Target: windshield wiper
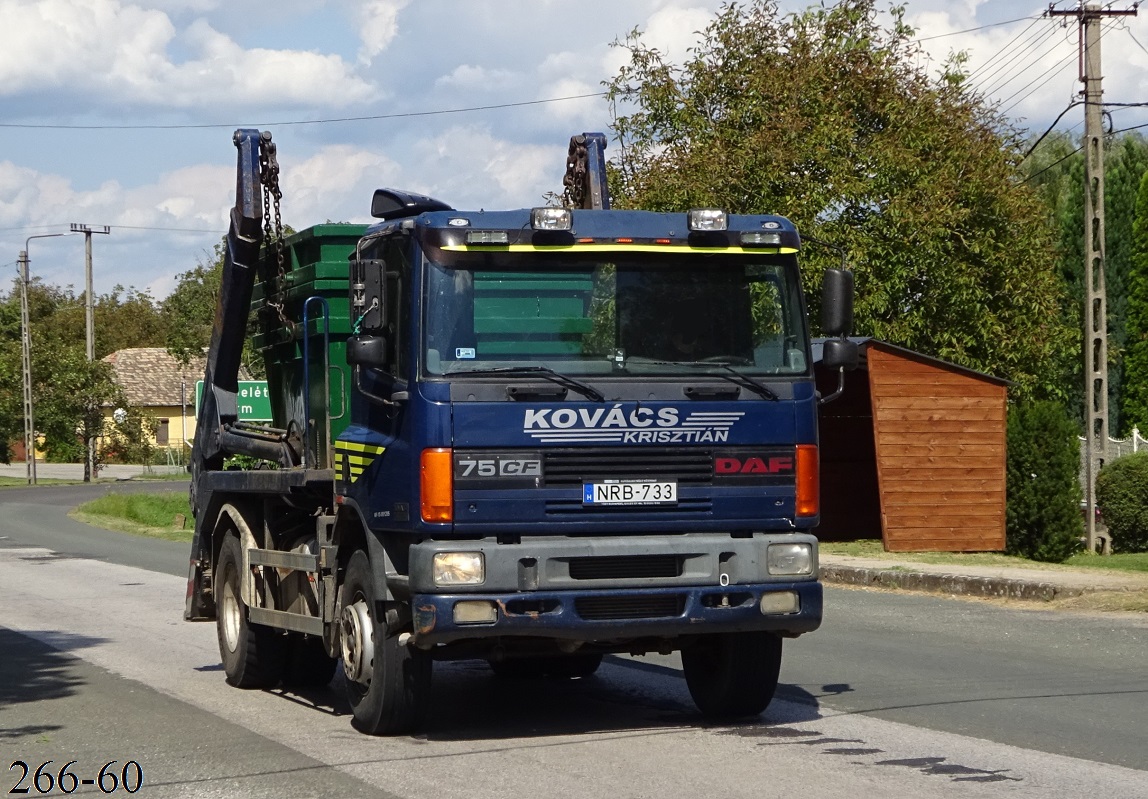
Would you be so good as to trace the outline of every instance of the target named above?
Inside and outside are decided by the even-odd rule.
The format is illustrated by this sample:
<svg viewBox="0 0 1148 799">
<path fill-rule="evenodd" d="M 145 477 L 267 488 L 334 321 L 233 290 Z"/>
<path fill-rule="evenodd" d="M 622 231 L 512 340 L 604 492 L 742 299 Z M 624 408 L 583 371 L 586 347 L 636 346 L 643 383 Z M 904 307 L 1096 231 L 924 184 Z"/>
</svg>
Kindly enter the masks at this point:
<svg viewBox="0 0 1148 799">
<path fill-rule="evenodd" d="M 700 368 L 718 367 L 724 371 L 719 372 L 709 371 L 708 375 L 721 378 L 751 391 L 765 399 L 772 401 L 780 400 L 778 395 L 768 387 L 750 376 L 740 372 L 733 368 L 729 362 L 715 360 L 709 361 L 642 361 L 649 364 L 686 367 L 695 369 Z"/>
<path fill-rule="evenodd" d="M 507 375 L 519 376 L 536 375 L 564 387 L 572 390 L 592 400 L 599 402 L 605 402 L 605 396 L 592 386 L 577 379 L 546 366 L 538 365 L 529 366 L 513 366 L 453 371 L 446 372 L 444 376 Z"/>
</svg>

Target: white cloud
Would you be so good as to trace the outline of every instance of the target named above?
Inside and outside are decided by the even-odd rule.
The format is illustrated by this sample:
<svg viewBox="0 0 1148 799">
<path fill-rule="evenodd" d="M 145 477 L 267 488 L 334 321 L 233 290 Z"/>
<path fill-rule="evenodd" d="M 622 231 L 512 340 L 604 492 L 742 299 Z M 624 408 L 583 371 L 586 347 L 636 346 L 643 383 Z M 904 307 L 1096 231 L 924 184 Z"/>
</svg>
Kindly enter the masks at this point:
<svg viewBox="0 0 1148 799">
<path fill-rule="evenodd" d="M 698 34 L 715 18 L 715 8 L 703 6 L 685 6 L 673 3 L 654 12 L 644 24 L 638 26 L 646 47 L 657 49 L 668 62 L 681 63 L 689 56 L 687 50 L 699 41 Z M 613 75 L 630 60 L 627 51 L 619 47 L 611 47 L 603 60 L 603 70 L 608 75 Z M 622 40 L 626 31 L 619 31 L 616 38 Z"/>
<path fill-rule="evenodd" d="M 175 108 L 237 104 L 250 105 L 301 104 L 341 107 L 374 99 L 378 92 L 339 56 L 299 50 L 244 49 L 231 38 L 215 29 L 203 18 L 178 31 L 166 13 L 112 0 L 0 0 L 0 17 L 6 21 L 0 36 L 0 95 L 11 96 L 67 86 L 72 90 L 106 96 L 119 103 Z M 168 50 L 176 43 L 192 54 L 185 62 L 174 62 Z"/>
<path fill-rule="evenodd" d="M 514 86 L 520 79 L 517 73 L 503 69 L 490 69 L 480 66 L 465 64 L 460 64 L 449 74 L 439 77 L 435 82 L 436 88 L 459 89 L 469 91 L 500 91 Z"/>
<path fill-rule="evenodd" d="M 566 141 L 560 141 L 551 146 L 528 145 L 494 137 L 482 127 L 455 126 L 441 134 L 414 144 L 411 164 L 418 164 L 419 174 L 407 187 L 432 195 L 456 207 L 494 209 L 541 205 L 546 192 L 560 190 L 565 166 Z"/>
<path fill-rule="evenodd" d="M 362 63 L 370 64 L 372 60 L 388 46 L 398 33 L 398 14 L 408 4 L 410 0 L 364 0 L 357 4 L 357 18 L 360 25 L 361 46 L 358 57 Z"/>
<path fill-rule="evenodd" d="M 281 185 L 284 193 L 283 210 L 285 220 L 298 227 L 330 221 L 369 221 L 371 197 L 374 189 L 392 184 L 401 172 L 395 161 L 380 152 L 348 145 L 334 145 L 321 148 L 313 154 L 297 162 L 286 156 L 281 158 L 282 168 Z"/>
</svg>

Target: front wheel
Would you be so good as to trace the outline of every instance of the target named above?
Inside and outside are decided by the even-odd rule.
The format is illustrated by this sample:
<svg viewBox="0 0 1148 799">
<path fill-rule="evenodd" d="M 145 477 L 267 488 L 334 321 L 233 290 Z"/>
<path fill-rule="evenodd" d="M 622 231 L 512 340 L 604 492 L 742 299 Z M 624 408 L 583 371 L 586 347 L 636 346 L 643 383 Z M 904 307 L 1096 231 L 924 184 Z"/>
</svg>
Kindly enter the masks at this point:
<svg viewBox="0 0 1148 799">
<path fill-rule="evenodd" d="M 778 636 L 767 632 L 704 634 L 693 644 L 681 650 L 683 669 L 689 691 L 698 709 L 708 718 L 723 720 L 756 716 L 763 712 L 773 698 L 778 683 L 782 652 L 782 641 Z"/>
<path fill-rule="evenodd" d="M 389 626 L 387 615 L 375 593 L 373 574 L 367 554 L 360 550 L 353 554 L 347 566 L 341 593 L 340 637 L 346 695 L 353 712 L 353 725 L 362 732 L 374 735 L 402 734 L 415 730 L 424 716 L 429 697 L 432 664 L 428 654 L 399 644 L 398 637 L 400 631 Z"/>
</svg>

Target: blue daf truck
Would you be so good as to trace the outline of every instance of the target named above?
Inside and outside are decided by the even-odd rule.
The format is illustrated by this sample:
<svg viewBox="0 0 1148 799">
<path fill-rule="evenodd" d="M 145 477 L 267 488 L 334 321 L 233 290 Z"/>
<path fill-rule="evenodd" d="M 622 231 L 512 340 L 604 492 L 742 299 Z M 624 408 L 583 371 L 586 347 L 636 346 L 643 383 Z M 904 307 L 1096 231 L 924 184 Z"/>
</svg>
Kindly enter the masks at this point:
<svg viewBox="0 0 1148 799">
<path fill-rule="evenodd" d="M 799 234 L 783 216 L 729 214 L 713 208 L 664 213 L 609 209 L 601 133 L 571 139 L 564 206 L 502 211 L 460 210 L 428 197 L 383 188 L 374 194 L 371 226 L 321 225 L 284 239 L 279 226 L 278 164 L 270 133 L 239 130 L 237 188 L 191 466 L 195 521 L 185 618 L 215 621 L 227 683 L 243 688 L 327 684 L 340 664 L 355 727 L 372 735 L 410 732 L 426 715 L 434 661 L 476 659 L 489 663 L 494 678 L 589 676 L 609 653 L 680 652 L 688 689 L 704 717 L 724 719 L 757 715 L 767 707 L 777 686 L 783 640 L 817 629 L 823 615 L 815 536 L 819 510 L 817 405 L 808 319 L 798 271 Z M 829 269 L 822 298 L 823 363 L 842 372 L 856 364 L 856 349 L 846 338 L 852 315 L 852 273 Z M 237 383 L 245 339 L 250 339 L 266 366 L 275 421 L 260 425 L 238 419 Z"/>
</svg>

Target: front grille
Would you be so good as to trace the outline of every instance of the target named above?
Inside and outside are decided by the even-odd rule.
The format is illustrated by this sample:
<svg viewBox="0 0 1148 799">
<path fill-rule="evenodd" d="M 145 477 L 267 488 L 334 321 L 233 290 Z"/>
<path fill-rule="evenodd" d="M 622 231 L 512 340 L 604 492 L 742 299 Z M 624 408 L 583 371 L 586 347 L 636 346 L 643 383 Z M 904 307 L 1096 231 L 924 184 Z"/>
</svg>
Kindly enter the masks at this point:
<svg viewBox="0 0 1148 799">
<path fill-rule="evenodd" d="M 608 479 L 654 479 L 676 480 L 680 484 L 709 485 L 713 479 L 713 453 L 710 449 L 647 447 L 609 448 L 590 447 L 574 449 L 549 449 L 544 451 L 543 470 L 545 483 L 549 486 L 575 485 Z"/>
<path fill-rule="evenodd" d="M 683 569 L 682 557 L 675 555 L 643 555 L 641 556 L 604 556 L 575 558 L 569 562 L 570 578 L 577 580 L 663 578 L 681 577 Z"/>
<path fill-rule="evenodd" d="M 640 596 L 618 596 L 584 597 L 575 600 L 575 612 L 584 620 L 596 621 L 678 617 L 684 612 L 686 598 L 682 595 L 671 594 L 650 597 Z"/>
</svg>

